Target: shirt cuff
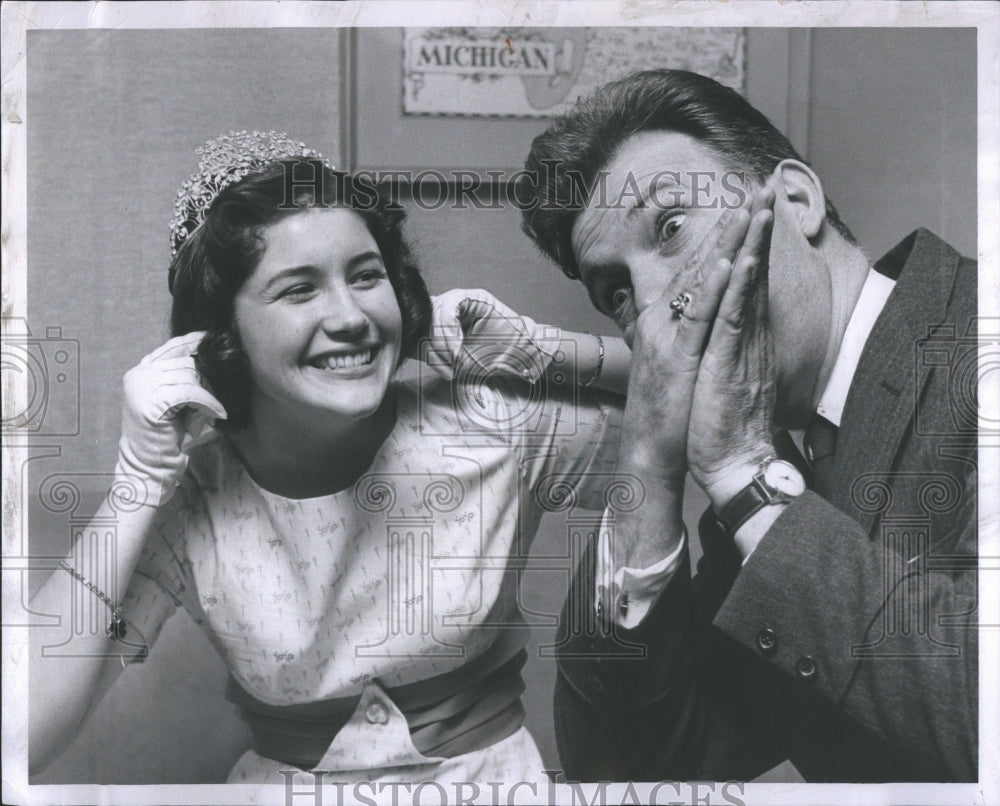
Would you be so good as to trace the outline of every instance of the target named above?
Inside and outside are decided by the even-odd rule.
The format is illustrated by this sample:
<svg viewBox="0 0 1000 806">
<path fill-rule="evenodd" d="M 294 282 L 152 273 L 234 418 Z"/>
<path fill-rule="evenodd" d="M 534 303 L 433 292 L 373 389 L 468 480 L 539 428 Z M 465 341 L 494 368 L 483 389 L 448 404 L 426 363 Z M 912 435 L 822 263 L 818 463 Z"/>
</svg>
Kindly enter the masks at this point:
<svg viewBox="0 0 1000 806">
<path fill-rule="evenodd" d="M 615 571 L 611 543 L 611 527 L 608 523 L 608 513 L 605 509 L 598 538 L 596 568 L 595 607 L 599 620 L 606 620 L 612 612 L 616 624 L 627 629 L 633 629 L 640 624 L 677 569 L 687 542 L 687 529 L 683 527 L 682 537 L 676 549 L 653 565 L 640 569 L 625 567 Z"/>
</svg>

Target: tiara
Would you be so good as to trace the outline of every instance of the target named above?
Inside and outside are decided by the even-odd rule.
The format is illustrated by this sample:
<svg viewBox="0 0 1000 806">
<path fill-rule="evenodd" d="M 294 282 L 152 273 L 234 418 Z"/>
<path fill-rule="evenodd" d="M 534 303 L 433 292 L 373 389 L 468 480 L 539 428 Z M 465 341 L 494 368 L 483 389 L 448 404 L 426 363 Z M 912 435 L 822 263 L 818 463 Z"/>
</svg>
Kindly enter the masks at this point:
<svg viewBox="0 0 1000 806">
<path fill-rule="evenodd" d="M 320 159 L 330 170 L 335 168 L 318 152 L 307 147 L 303 143 L 292 141 L 285 133 L 252 131 L 238 131 L 211 140 L 195 151 L 201 157 L 198 169 L 182 186 L 177 194 L 170 229 L 171 255 L 176 256 L 186 239 L 202 224 L 211 205 L 227 187 L 251 174 L 259 172 L 277 160 L 295 158 Z"/>
</svg>

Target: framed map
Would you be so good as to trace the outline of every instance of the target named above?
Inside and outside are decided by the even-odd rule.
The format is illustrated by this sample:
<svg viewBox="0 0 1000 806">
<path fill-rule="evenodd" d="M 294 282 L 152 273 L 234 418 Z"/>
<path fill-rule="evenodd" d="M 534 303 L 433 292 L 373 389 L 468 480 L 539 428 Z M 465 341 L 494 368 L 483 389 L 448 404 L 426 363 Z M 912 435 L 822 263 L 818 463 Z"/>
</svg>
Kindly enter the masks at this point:
<svg viewBox="0 0 1000 806">
<path fill-rule="evenodd" d="M 445 115 L 463 117 L 548 117 L 566 111 L 574 102 L 607 81 L 650 67 L 682 68 L 705 74 L 741 92 L 744 88 L 745 33 L 743 28 L 582 28 L 405 28 L 403 35 L 403 111 L 405 115 Z"/>
<path fill-rule="evenodd" d="M 785 116 L 791 102 L 808 87 L 808 35 L 793 30 L 734 27 L 509 27 L 462 27 L 354 28 L 347 42 L 349 129 L 343 134 L 348 164 L 353 169 L 409 172 L 470 170 L 487 179 L 497 170 L 511 177 L 523 164 L 527 144 L 546 127 L 549 120 L 606 81 L 640 69 L 681 68 L 707 74 L 743 93 L 781 124 L 796 125 Z"/>
</svg>

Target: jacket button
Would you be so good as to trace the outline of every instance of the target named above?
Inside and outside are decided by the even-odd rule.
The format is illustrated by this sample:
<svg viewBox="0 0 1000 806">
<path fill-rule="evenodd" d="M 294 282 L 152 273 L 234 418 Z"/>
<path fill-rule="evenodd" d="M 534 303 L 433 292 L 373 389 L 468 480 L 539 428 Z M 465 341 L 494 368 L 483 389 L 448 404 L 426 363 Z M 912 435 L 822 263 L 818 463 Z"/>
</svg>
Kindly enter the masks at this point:
<svg viewBox="0 0 1000 806">
<path fill-rule="evenodd" d="M 777 649 L 778 643 L 778 637 L 774 630 L 767 628 L 763 628 L 757 635 L 756 640 L 758 648 L 764 653 L 769 655 L 774 653 Z"/>
<path fill-rule="evenodd" d="M 811 680 L 815 678 L 818 672 L 818 667 L 814 657 L 806 655 L 799 658 L 796 662 L 796 671 L 799 677 L 804 680 Z"/>
<path fill-rule="evenodd" d="M 588 679 L 588 683 L 593 690 L 598 693 L 603 692 L 605 686 L 603 678 L 597 674 L 592 674 Z"/>
</svg>

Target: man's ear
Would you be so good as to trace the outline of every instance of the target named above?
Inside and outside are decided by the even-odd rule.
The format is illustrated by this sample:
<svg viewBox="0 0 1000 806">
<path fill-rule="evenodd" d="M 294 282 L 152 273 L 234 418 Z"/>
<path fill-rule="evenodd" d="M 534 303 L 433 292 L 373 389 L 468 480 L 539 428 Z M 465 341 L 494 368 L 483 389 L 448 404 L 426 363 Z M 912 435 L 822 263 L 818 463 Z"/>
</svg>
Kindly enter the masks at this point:
<svg viewBox="0 0 1000 806">
<path fill-rule="evenodd" d="M 821 182 L 816 174 L 808 165 L 793 159 L 785 159 L 775 167 L 772 178 L 780 199 L 782 195 L 803 235 L 810 240 L 819 234 L 826 216 L 826 204 Z"/>
</svg>

